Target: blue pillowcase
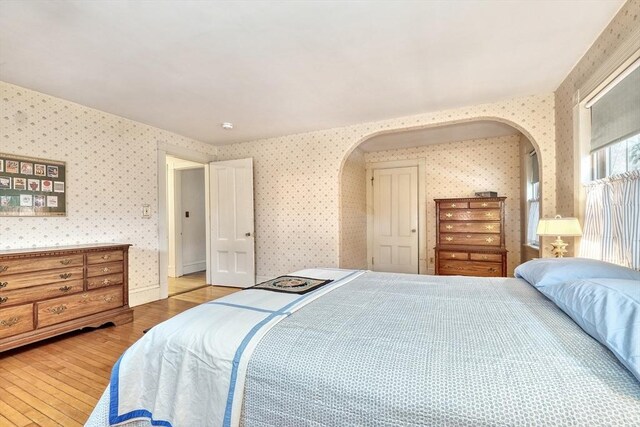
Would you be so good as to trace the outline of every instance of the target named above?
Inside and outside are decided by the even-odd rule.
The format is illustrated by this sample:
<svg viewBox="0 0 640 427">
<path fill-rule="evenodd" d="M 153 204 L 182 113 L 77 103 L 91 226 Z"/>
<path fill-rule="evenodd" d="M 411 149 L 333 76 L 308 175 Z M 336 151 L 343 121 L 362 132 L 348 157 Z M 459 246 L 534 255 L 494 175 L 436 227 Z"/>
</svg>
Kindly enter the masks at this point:
<svg viewBox="0 0 640 427">
<path fill-rule="evenodd" d="M 539 289 L 589 334 L 611 350 L 614 354 L 640 382 L 640 279 L 634 280 L 599 278 L 572 281 L 558 286 L 547 286 Z"/>
<path fill-rule="evenodd" d="M 537 288 L 540 289 L 547 286 L 556 285 L 580 279 L 603 278 L 633 280 L 640 281 L 640 272 L 628 268 L 605 262 L 586 258 L 542 258 L 529 261 L 517 267 L 515 271 L 515 277 L 522 278 Z"/>
</svg>

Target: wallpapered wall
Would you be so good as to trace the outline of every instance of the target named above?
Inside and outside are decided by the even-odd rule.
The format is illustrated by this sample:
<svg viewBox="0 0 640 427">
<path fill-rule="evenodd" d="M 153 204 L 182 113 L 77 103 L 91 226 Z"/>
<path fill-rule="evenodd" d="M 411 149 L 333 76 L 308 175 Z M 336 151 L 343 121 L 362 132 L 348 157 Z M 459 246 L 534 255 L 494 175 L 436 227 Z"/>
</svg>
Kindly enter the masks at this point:
<svg viewBox="0 0 640 427">
<path fill-rule="evenodd" d="M 340 205 L 342 224 L 340 239 L 340 252 L 341 256 L 340 263 L 341 268 L 363 269 L 367 268 L 367 225 L 366 202 L 366 178 L 365 155 L 361 150 L 356 148 L 345 161 L 341 183 L 341 194 Z"/>
<path fill-rule="evenodd" d="M 341 224 L 340 195 L 343 163 L 354 148 L 367 138 L 379 133 L 482 119 L 495 119 L 512 124 L 531 139 L 539 147 L 542 167 L 543 215 L 555 215 L 555 118 L 553 93 L 461 108 L 339 128 L 241 143 L 219 147 L 218 158 L 222 160 L 249 157 L 254 157 L 257 275 L 270 277 L 307 267 L 340 265 L 340 232 Z"/>
<path fill-rule="evenodd" d="M 497 191 L 500 196 L 506 196 L 505 227 L 506 247 L 508 251 L 508 273 L 512 274 L 514 269 L 520 262 L 520 184 L 519 135 L 472 140 L 412 148 L 366 153 L 365 160 L 370 167 L 373 162 L 426 158 L 426 180 L 425 184 L 427 211 L 427 258 L 435 257 L 433 249 L 436 237 L 435 207 L 434 198 L 474 197 L 474 191 L 487 190 Z M 435 266 L 430 261 L 427 268 L 432 272 Z"/>
<path fill-rule="evenodd" d="M 132 304 L 146 302 L 137 295 L 159 288 L 157 198 L 157 145 L 158 141 L 213 155 L 217 152 L 215 147 L 162 130 L 0 81 L 0 151 L 24 156 L 39 157 L 67 162 L 67 217 L 0 217 L 0 249 L 7 249 L 103 242 L 121 242 L 134 244 L 130 252 L 130 283 Z M 152 219 L 142 219 L 142 203 L 152 206 Z"/>
<path fill-rule="evenodd" d="M 557 181 L 557 199 L 558 213 L 564 216 L 573 216 L 578 213 L 574 211 L 576 196 L 574 186 L 575 174 L 580 173 L 572 167 L 574 160 L 574 144 L 573 99 L 574 95 L 582 85 L 592 77 L 603 64 L 615 51 L 617 46 L 640 33 L 640 0 L 630 0 L 621 9 L 615 17 L 573 69 L 555 92 L 556 114 L 556 136 L 557 164 L 563 166 L 558 168 Z M 640 37 L 636 37 L 637 43 L 634 49 L 640 49 Z M 588 94 L 580 94 L 584 97 Z M 569 249 L 574 246 L 570 244 Z"/>
</svg>

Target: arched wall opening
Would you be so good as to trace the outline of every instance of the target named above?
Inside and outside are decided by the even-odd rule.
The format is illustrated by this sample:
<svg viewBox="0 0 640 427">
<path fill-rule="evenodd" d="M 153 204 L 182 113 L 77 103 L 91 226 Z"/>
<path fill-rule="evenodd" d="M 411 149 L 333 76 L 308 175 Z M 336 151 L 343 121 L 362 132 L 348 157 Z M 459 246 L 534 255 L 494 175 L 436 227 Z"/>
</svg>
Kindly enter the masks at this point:
<svg viewBox="0 0 640 427">
<path fill-rule="evenodd" d="M 471 119 L 445 121 L 428 125 L 391 129 L 372 133 L 362 138 L 349 149 L 342 160 L 339 176 L 339 266 L 343 268 L 371 268 L 370 227 L 371 206 L 367 206 L 367 172 L 376 167 L 383 167 L 386 161 L 406 161 L 410 159 L 421 159 L 425 171 L 420 183 L 424 188 L 423 204 L 418 207 L 420 214 L 426 218 L 420 221 L 421 226 L 419 242 L 420 250 L 419 273 L 432 275 L 434 270 L 435 220 L 434 198 L 473 197 L 473 190 L 498 190 L 501 195 L 507 195 L 506 225 L 509 273 L 524 260 L 540 256 L 541 251 L 527 245 L 526 224 L 528 220 L 530 189 L 527 184 L 532 172 L 527 169 L 531 150 L 536 153 L 539 164 L 538 178 L 542 184 L 543 162 L 547 160 L 537 142 L 525 127 L 506 119 L 498 117 L 475 117 Z M 480 134 L 476 137 L 464 132 L 462 138 L 439 142 L 433 131 L 459 126 L 478 125 L 482 123 L 499 124 L 513 132 L 508 135 L 488 136 Z M 406 143 L 408 133 L 419 134 L 423 131 L 429 131 L 435 142 L 412 147 Z M 387 139 L 383 150 L 378 150 L 376 145 L 371 142 L 376 140 Z M 538 209 L 542 217 L 544 198 L 540 196 Z M 389 141 L 397 137 L 401 141 L 400 146 L 393 146 Z"/>
</svg>

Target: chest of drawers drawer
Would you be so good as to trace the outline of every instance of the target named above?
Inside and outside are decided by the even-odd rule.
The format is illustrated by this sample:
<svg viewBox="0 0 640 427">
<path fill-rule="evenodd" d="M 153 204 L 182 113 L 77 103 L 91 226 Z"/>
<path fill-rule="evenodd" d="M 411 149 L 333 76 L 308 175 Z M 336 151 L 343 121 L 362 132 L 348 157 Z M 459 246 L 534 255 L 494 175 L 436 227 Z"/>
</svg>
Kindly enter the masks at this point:
<svg viewBox="0 0 640 427">
<path fill-rule="evenodd" d="M 4 338 L 33 330 L 34 329 L 32 304 L 18 306 L 0 309 L 0 338 Z"/>
<path fill-rule="evenodd" d="M 70 267 L 83 266 L 84 260 L 83 255 L 71 255 L 69 256 L 59 256 L 41 259 L 39 258 L 29 258 L 10 260 L 0 260 L 0 278 L 8 275 L 12 275 L 22 273 Z"/>
<path fill-rule="evenodd" d="M 450 234 L 441 234 L 440 241 L 441 244 L 450 245 L 464 245 L 487 246 L 501 246 L 501 241 L 500 236 L 493 234 L 487 234 L 471 233 L 467 234 L 461 233 L 452 233 Z"/>
<path fill-rule="evenodd" d="M 15 305 L 33 302 L 52 298 L 75 293 L 83 291 L 83 285 L 84 281 L 82 279 L 65 282 L 24 288 L 8 291 L 0 291 L 0 308 Z"/>
<path fill-rule="evenodd" d="M 452 220 L 461 221 L 491 221 L 500 220 L 501 216 L 501 211 L 498 209 L 448 209 L 440 211 L 440 221 L 447 221 Z"/>
<path fill-rule="evenodd" d="M 494 254 L 474 253 L 470 253 L 470 259 L 473 261 L 481 261 L 498 262 L 502 262 L 503 255 L 499 254 Z"/>
<path fill-rule="evenodd" d="M 61 283 L 68 282 L 83 278 L 84 270 L 82 266 L 76 267 L 66 268 L 44 271 L 37 271 L 4 276 L 0 278 L 0 285 L 2 290 L 5 291 L 54 283 Z"/>
<path fill-rule="evenodd" d="M 87 279 L 87 289 L 93 289 L 110 286 L 122 284 L 123 282 L 123 274 L 114 274 L 94 277 Z"/>
<path fill-rule="evenodd" d="M 120 251 L 106 251 L 95 253 L 91 253 L 87 255 L 87 264 L 91 265 L 93 264 L 97 264 L 109 262 L 122 261 L 124 256 L 123 251 L 119 250 Z"/>
<path fill-rule="evenodd" d="M 502 263 L 466 261 L 446 260 L 439 260 L 439 274 L 448 275 L 463 275 L 487 277 L 498 277 L 502 276 Z"/>
<path fill-rule="evenodd" d="M 90 265 L 87 268 L 87 277 L 91 278 L 92 277 L 105 275 L 117 273 L 122 273 L 123 269 L 123 265 L 122 262 L 117 262 L 113 263 L 106 263 L 102 264 Z"/>
<path fill-rule="evenodd" d="M 494 233 L 499 234 L 501 231 L 501 222 L 455 222 L 449 221 L 449 222 L 440 222 L 440 231 L 448 233 Z"/>
<path fill-rule="evenodd" d="M 36 304 L 36 308 L 38 323 L 38 327 L 43 327 L 70 320 L 85 316 L 89 314 L 104 311 L 122 306 L 123 302 L 123 291 L 122 287 L 110 287 L 104 289 L 89 291 L 64 297 L 57 298 Z"/>
</svg>

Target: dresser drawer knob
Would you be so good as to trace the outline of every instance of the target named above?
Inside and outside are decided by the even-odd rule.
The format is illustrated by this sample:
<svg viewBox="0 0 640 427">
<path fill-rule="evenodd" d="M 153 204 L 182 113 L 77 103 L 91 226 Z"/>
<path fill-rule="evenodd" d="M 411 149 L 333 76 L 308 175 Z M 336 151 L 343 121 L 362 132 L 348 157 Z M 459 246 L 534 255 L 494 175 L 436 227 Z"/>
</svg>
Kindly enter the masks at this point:
<svg viewBox="0 0 640 427">
<path fill-rule="evenodd" d="M 483 255 L 482 258 L 484 260 L 488 260 L 488 256 L 487 255 Z"/>
<path fill-rule="evenodd" d="M 108 279 L 104 279 L 102 282 L 103 287 L 104 286 L 107 286 L 111 284 L 111 281 Z"/>
<path fill-rule="evenodd" d="M 107 267 L 104 267 L 102 270 L 102 272 L 106 273 L 110 271 L 111 270 Z"/>
<path fill-rule="evenodd" d="M 0 272 L 4 272 L 8 270 L 9 266 L 6 266 L 0 265 Z"/>
<path fill-rule="evenodd" d="M 498 269 L 492 267 L 487 270 L 490 272 L 496 272 L 497 270 Z"/>
<path fill-rule="evenodd" d="M 70 264 L 72 260 L 70 259 L 64 259 L 59 262 L 63 265 L 68 265 Z"/>
<path fill-rule="evenodd" d="M 488 238 L 486 238 L 485 241 L 489 243 L 493 242 L 494 240 L 494 238 L 490 237 Z"/>
<path fill-rule="evenodd" d="M 449 230 L 453 229 L 453 226 L 451 225 L 446 225 L 446 226 L 445 228 Z"/>
<path fill-rule="evenodd" d="M 469 239 L 473 236 L 470 235 L 466 235 L 466 238 Z"/>
<path fill-rule="evenodd" d="M 59 276 L 61 279 L 65 279 L 65 280 L 71 277 L 72 275 L 72 273 L 62 273 L 64 274 L 60 274 Z"/>
<path fill-rule="evenodd" d="M 485 215 L 487 217 L 492 217 L 493 215 L 494 214 L 490 212 L 486 212 Z"/>
<path fill-rule="evenodd" d="M 71 290 L 73 288 L 68 286 L 65 285 L 65 286 L 59 288 L 60 291 L 65 293 Z"/>
<path fill-rule="evenodd" d="M 456 258 L 456 255 L 455 254 L 451 254 L 451 258 Z"/>
<path fill-rule="evenodd" d="M 113 301 L 114 297 L 113 295 L 108 295 L 110 296 L 104 296 L 103 299 L 106 303 L 109 303 Z"/>
<path fill-rule="evenodd" d="M 54 307 L 50 307 L 47 311 L 48 311 L 53 314 L 58 315 L 62 314 L 65 310 L 66 312 L 67 306 L 63 304 L 62 305 Z"/>
<path fill-rule="evenodd" d="M 8 319 L 0 321 L 0 324 L 1 326 L 9 328 L 15 325 L 19 322 L 19 317 L 12 317 Z"/>
<path fill-rule="evenodd" d="M 0 289 L 7 287 L 8 283 L 9 282 L 4 281 L 6 282 L 0 282 Z"/>
<path fill-rule="evenodd" d="M 484 207 L 488 207 L 488 204 L 486 203 L 482 203 L 481 206 Z"/>
<path fill-rule="evenodd" d="M 454 215 L 451 213 L 447 213 L 444 215 L 448 218 L 450 218 Z"/>
<path fill-rule="evenodd" d="M 449 236 L 445 238 L 445 240 L 450 241 L 454 240 L 452 239 L 454 238 Z"/>
<path fill-rule="evenodd" d="M 488 230 L 492 230 L 494 229 L 494 225 L 487 225 L 484 227 Z"/>
<path fill-rule="evenodd" d="M 456 208 L 457 205 L 454 203 L 452 205 L 451 203 L 451 208 Z"/>
<path fill-rule="evenodd" d="M 104 255 L 100 258 L 104 260 L 109 260 L 111 257 L 111 255 L 105 254 L 107 255 Z"/>
<path fill-rule="evenodd" d="M 8 301 L 8 297 L 0 297 L 0 304 L 6 303 Z"/>
</svg>

